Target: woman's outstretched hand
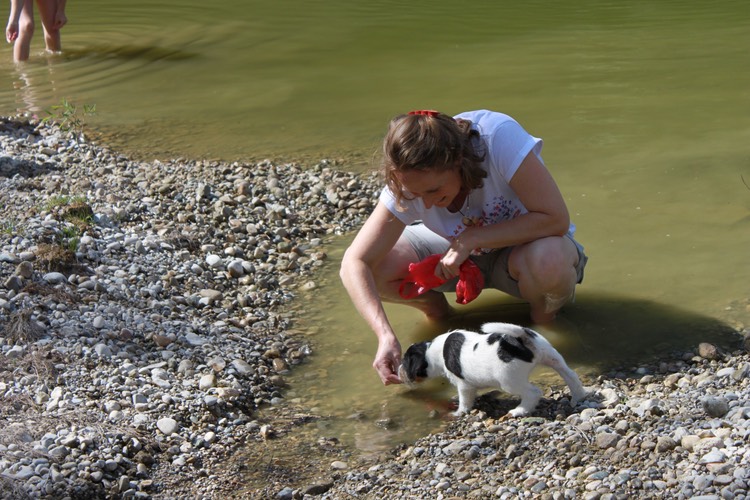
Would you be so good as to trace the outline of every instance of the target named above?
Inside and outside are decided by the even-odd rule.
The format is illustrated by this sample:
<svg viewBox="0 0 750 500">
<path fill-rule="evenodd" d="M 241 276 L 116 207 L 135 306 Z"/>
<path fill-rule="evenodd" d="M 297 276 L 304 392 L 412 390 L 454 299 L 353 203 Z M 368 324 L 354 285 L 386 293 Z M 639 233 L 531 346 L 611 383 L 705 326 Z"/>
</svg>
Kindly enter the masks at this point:
<svg viewBox="0 0 750 500">
<path fill-rule="evenodd" d="M 384 385 L 397 384 L 402 383 L 398 375 L 398 371 L 401 361 L 401 347 L 399 341 L 394 337 L 390 340 L 381 340 L 373 363 L 373 367 L 377 372 Z"/>
</svg>

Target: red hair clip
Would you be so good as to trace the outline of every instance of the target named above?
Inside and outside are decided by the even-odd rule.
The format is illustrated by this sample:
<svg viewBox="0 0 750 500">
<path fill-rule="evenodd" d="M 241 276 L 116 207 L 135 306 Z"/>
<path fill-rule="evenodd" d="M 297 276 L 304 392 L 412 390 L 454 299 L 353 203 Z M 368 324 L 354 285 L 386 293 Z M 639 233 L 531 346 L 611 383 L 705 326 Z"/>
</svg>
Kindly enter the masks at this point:
<svg viewBox="0 0 750 500">
<path fill-rule="evenodd" d="M 434 117 L 438 116 L 440 114 L 438 111 L 432 110 L 414 110 L 416 111 L 411 111 L 407 114 L 410 115 L 418 115 Z"/>
</svg>

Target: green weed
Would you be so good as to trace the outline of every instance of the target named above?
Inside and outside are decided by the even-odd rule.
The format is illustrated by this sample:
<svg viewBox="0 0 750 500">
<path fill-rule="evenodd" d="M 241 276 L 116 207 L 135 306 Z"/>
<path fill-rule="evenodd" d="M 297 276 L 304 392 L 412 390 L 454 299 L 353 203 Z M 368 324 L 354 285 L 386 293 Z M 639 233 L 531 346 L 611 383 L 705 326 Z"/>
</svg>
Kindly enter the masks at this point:
<svg viewBox="0 0 750 500">
<path fill-rule="evenodd" d="M 11 236 L 16 233 L 17 222 L 14 220 L 4 220 L 0 222 L 0 234 L 5 234 Z"/>
<path fill-rule="evenodd" d="M 70 251 L 74 253 L 77 249 L 80 242 L 80 238 L 82 234 L 80 229 L 77 226 L 73 225 L 71 226 L 67 226 L 62 229 L 59 238 L 59 244 L 65 249 Z"/>
<path fill-rule="evenodd" d="M 53 105 L 45 111 L 48 115 L 41 120 L 42 123 L 54 123 L 58 125 L 63 132 L 73 131 L 78 138 L 82 138 L 85 124 L 85 117 L 96 114 L 96 105 L 83 104 L 82 111 L 76 105 L 70 102 L 67 98 L 63 98 L 59 104 Z"/>
<path fill-rule="evenodd" d="M 77 249 L 82 235 L 85 231 L 90 230 L 94 220 L 94 212 L 84 196 L 55 195 L 49 198 L 45 203 L 43 209 L 46 212 L 50 212 L 56 220 L 69 223 L 60 229 L 60 231 L 57 236 L 57 244 L 63 249 L 74 253 Z"/>
<path fill-rule="evenodd" d="M 69 204 L 75 198 L 65 195 L 56 195 L 49 198 L 45 203 L 43 207 L 44 211 L 51 211 L 56 208 L 64 206 Z"/>
</svg>

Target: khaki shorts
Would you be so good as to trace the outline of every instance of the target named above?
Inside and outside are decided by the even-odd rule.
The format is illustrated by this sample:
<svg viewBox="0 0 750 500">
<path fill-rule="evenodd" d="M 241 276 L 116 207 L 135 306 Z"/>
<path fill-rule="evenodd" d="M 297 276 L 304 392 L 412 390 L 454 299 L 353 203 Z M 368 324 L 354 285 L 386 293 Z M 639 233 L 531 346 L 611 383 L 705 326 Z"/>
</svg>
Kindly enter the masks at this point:
<svg viewBox="0 0 750 500">
<path fill-rule="evenodd" d="M 485 288 L 493 288 L 509 294 L 515 297 L 521 298 L 518 282 L 510 276 L 508 268 L 509 257 L 514 247 L 505 247 L 483 254 L 470 256 L 471 260 L 475 262 L 482 272 L 485 280 Z M 446 252 L 450 245 L 449 241 L 433 232 L 420 223 L 415 223 L 405 228 L 404 234 L 417 254 L 420 261 L 430 255 L 438 253 L 442 254 Z M 584 271 L 588 258 L 585 254 L 583 247 L 570 235 L 566 235 L 574 244 L 578 252 L 578 263 L 576 267 L 577 277 L 577 283 L 582 283 L 584 275 Z M 450 280 L 434 290 L 444 292 L 454 292 L 459 277 Z"/>
</svg>

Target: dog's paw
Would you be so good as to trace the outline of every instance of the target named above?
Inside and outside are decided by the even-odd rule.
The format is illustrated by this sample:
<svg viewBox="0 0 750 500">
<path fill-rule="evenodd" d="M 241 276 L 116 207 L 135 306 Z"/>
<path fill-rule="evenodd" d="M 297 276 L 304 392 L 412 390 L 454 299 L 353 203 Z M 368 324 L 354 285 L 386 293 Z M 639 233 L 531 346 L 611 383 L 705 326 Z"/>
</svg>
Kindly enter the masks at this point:
<svg viewBox="0 0 750 500">
<path fill-rule="evenodd" d="M 515 418 L 527 416 L 531 413 L 524 408 L 517 407 L 509 411 L 507 415 L 511 417 L 515 417 Z"/>
<path fill-rule="evenodd" d="M 593 397 L 596 397 L 597 393 L 594 388 L 582 386 L 579 390 L 571 392 L 570 401 L 570 405 L 575 408 L 578 404 L 588 400 Z"/>
<path fill-rule="evenodd" d="M 585 392 L 581 392 L 583 393 L 571 394 L 570 401 L 570 406 L 574 408 L 580 403 L 586 400 L 589 395 L 589 393 Z"/>
</svg>

